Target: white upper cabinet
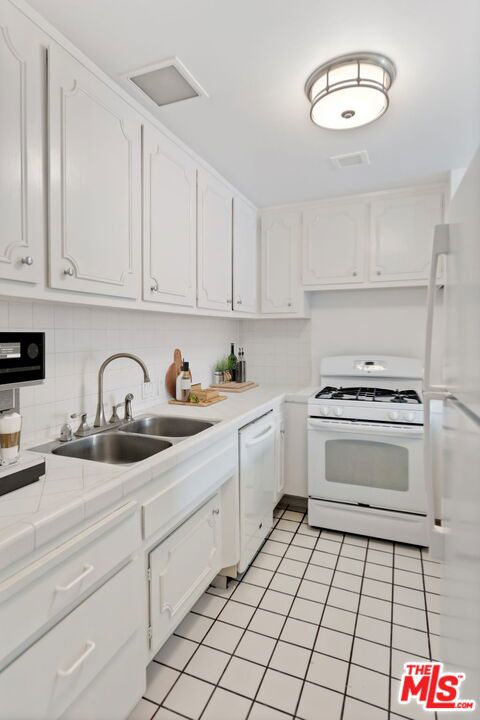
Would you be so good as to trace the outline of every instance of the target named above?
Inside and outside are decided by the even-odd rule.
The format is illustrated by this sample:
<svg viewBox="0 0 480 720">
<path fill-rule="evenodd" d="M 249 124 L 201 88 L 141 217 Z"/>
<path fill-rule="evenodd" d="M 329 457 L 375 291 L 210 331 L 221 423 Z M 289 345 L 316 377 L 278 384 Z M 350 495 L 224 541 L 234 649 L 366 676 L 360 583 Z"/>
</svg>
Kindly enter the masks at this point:
<svg viewBox="0 0 480 720">
<path fill-rule="evenodd" d="M 198 200 L 197 211 L 198 215 L 197 256 L 197 304 L 201 308 L 226 311 L 232 308 L 232 194 L 228 187 L 215 177 L 200 168 L 198 172 Z"/>
<path fill-rule="evenodd" d="M 302 248 L 303 252 L 303 285 L 351 284 L 363 282 L 365 273 L 364 268 L 365 249 L 368 238 L 368 203 L 329 204 L 304 209 L 303 216 Z"/>
<path fill-rule="evenodd" d="M 44 110 L 43 97 L 46 68 L 46 55 L 37 27 L 15 8 L 6 2 L 0 4 L 0 222 L 0 278 L 6 280 L 10 279 L 36 283 L 42 279 L 44 258 L 43 167 L 43 122 Z"/>
<path fill-rule="evenodd" d="M 374 283 L 390 281 L 399 283 L 426 280 L 428 276 L 432 249 L 434 226 L 442 222 L 443 212 L 443 192 L 437 189 L 429 192 L 413 191 L 404 194 L 373 200 L 371 204 L 371 230 L 369 280 Z"/>
<path fill-rule="evenodd" d="M 143 295 L 145 300 L 193 307 L 195 303 L 196 200 L 196 168 L 191 158 L 169 139 L 152 126 L 146 124 L 143 129 L 143 223 L 144 245 L 144 280 Z"/>
<path fill-rule="evenodd" d="M 233 310 L 241 312 L 257 313 L 257 270 L 258 256 L 257 233 L 257 210 L 239 197 L 234 197 L 233 206 Z"/>
<path fill-rule="evenodd" d="M 299 258 L 301 229 L 301 216 L 299 212 L 279 210 L 275 212 L 268 212 L 262 215 L 261 252 L 262 280 L 261 307 L 263 313 L 295 313 L 299 311 L 300 295 Z"/>
<path fill-rule="evenodd" d="M 53 288 L 128 298 L 138 298 L 140 282 L 141 228 L 141 121 L 134 109 L 113 90 L 73 57 L 53 44 L 49 50 L 48 83 L 49 133 L 50 247 L 50 284 Z"/>
</svg>

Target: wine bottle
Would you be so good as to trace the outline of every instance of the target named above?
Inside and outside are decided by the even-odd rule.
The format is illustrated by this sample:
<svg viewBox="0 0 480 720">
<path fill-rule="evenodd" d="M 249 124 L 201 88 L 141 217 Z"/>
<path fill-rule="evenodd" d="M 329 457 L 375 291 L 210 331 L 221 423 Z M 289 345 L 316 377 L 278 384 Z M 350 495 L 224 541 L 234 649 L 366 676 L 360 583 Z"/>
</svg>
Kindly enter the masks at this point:
<svg viewBox="0 0 480 720">
<path fill-rule="evenodd" d="M 236 381 L 237 358 L 234 351 L 234 343 L 231 343 L 231 351 L 228 357 L 228 370 L 231 376 L 231 381 Z"/>
</svg>

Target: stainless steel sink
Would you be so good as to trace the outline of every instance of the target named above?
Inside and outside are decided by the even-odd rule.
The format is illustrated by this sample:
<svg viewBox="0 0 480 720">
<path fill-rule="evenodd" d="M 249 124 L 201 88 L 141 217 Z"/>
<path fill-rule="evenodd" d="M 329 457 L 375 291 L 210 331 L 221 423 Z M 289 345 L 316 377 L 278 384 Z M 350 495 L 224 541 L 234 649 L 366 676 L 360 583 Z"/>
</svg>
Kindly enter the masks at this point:
<svg viewBox="0 0 480 720">
<path fill-rule="evenodd" d="M 192 436 L 212 427 L 214 423 L 197 419 L 168 416 L 148 416 L 131 422 L 119 428 L 121 432 L 135 433 L 153 436 L 159 436 L 175 438 Z"/>
<path fill-rule="evenodd" d="M 172 443 L 156 437 L 142 437 L 138 435 L 130 435 L 126 433 L 119 434 L 114 432 L 103 432 L 61 445 L 52 450 L 53 454 L 81 459 L 114 464 L 126 464 L 135 463 L 171 447 Z"/>
</svg>

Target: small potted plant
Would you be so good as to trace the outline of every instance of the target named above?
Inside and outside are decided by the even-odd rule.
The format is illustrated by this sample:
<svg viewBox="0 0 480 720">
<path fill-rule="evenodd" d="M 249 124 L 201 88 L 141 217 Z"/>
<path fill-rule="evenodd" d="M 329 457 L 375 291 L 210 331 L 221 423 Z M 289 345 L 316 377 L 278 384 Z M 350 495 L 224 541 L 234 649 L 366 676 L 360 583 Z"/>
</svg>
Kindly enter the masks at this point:
<svg viewBox="0 0 480 720">
<path fill-rule="evenodd" d="M 213 376 L 213 384 L 218 385 L 224 382 L 228 382 L 231 378 L 230 374 L 228 371 L 228 360 L 226 357 L 217 361 L 214 369 Z"/>
</svg>

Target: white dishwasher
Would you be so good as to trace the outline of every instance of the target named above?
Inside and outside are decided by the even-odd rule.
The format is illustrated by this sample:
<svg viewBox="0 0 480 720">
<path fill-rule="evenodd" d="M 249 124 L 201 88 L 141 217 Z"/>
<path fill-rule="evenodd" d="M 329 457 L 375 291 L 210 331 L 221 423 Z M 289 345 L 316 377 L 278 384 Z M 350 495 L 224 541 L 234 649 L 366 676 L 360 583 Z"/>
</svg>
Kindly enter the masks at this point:
<svg viewBox="0 0 480 720">
<path fill-rule="evenodd" d="M 276 466 L 275 459 L 275 448 L 276 414 L 271 411 L 265 415 L 242 428 L 239 433 L 240 475 L 240 561 L 238 567 L 240 573 L 245 571 L 273 525 L 273 516 Z"/>
</svg>

